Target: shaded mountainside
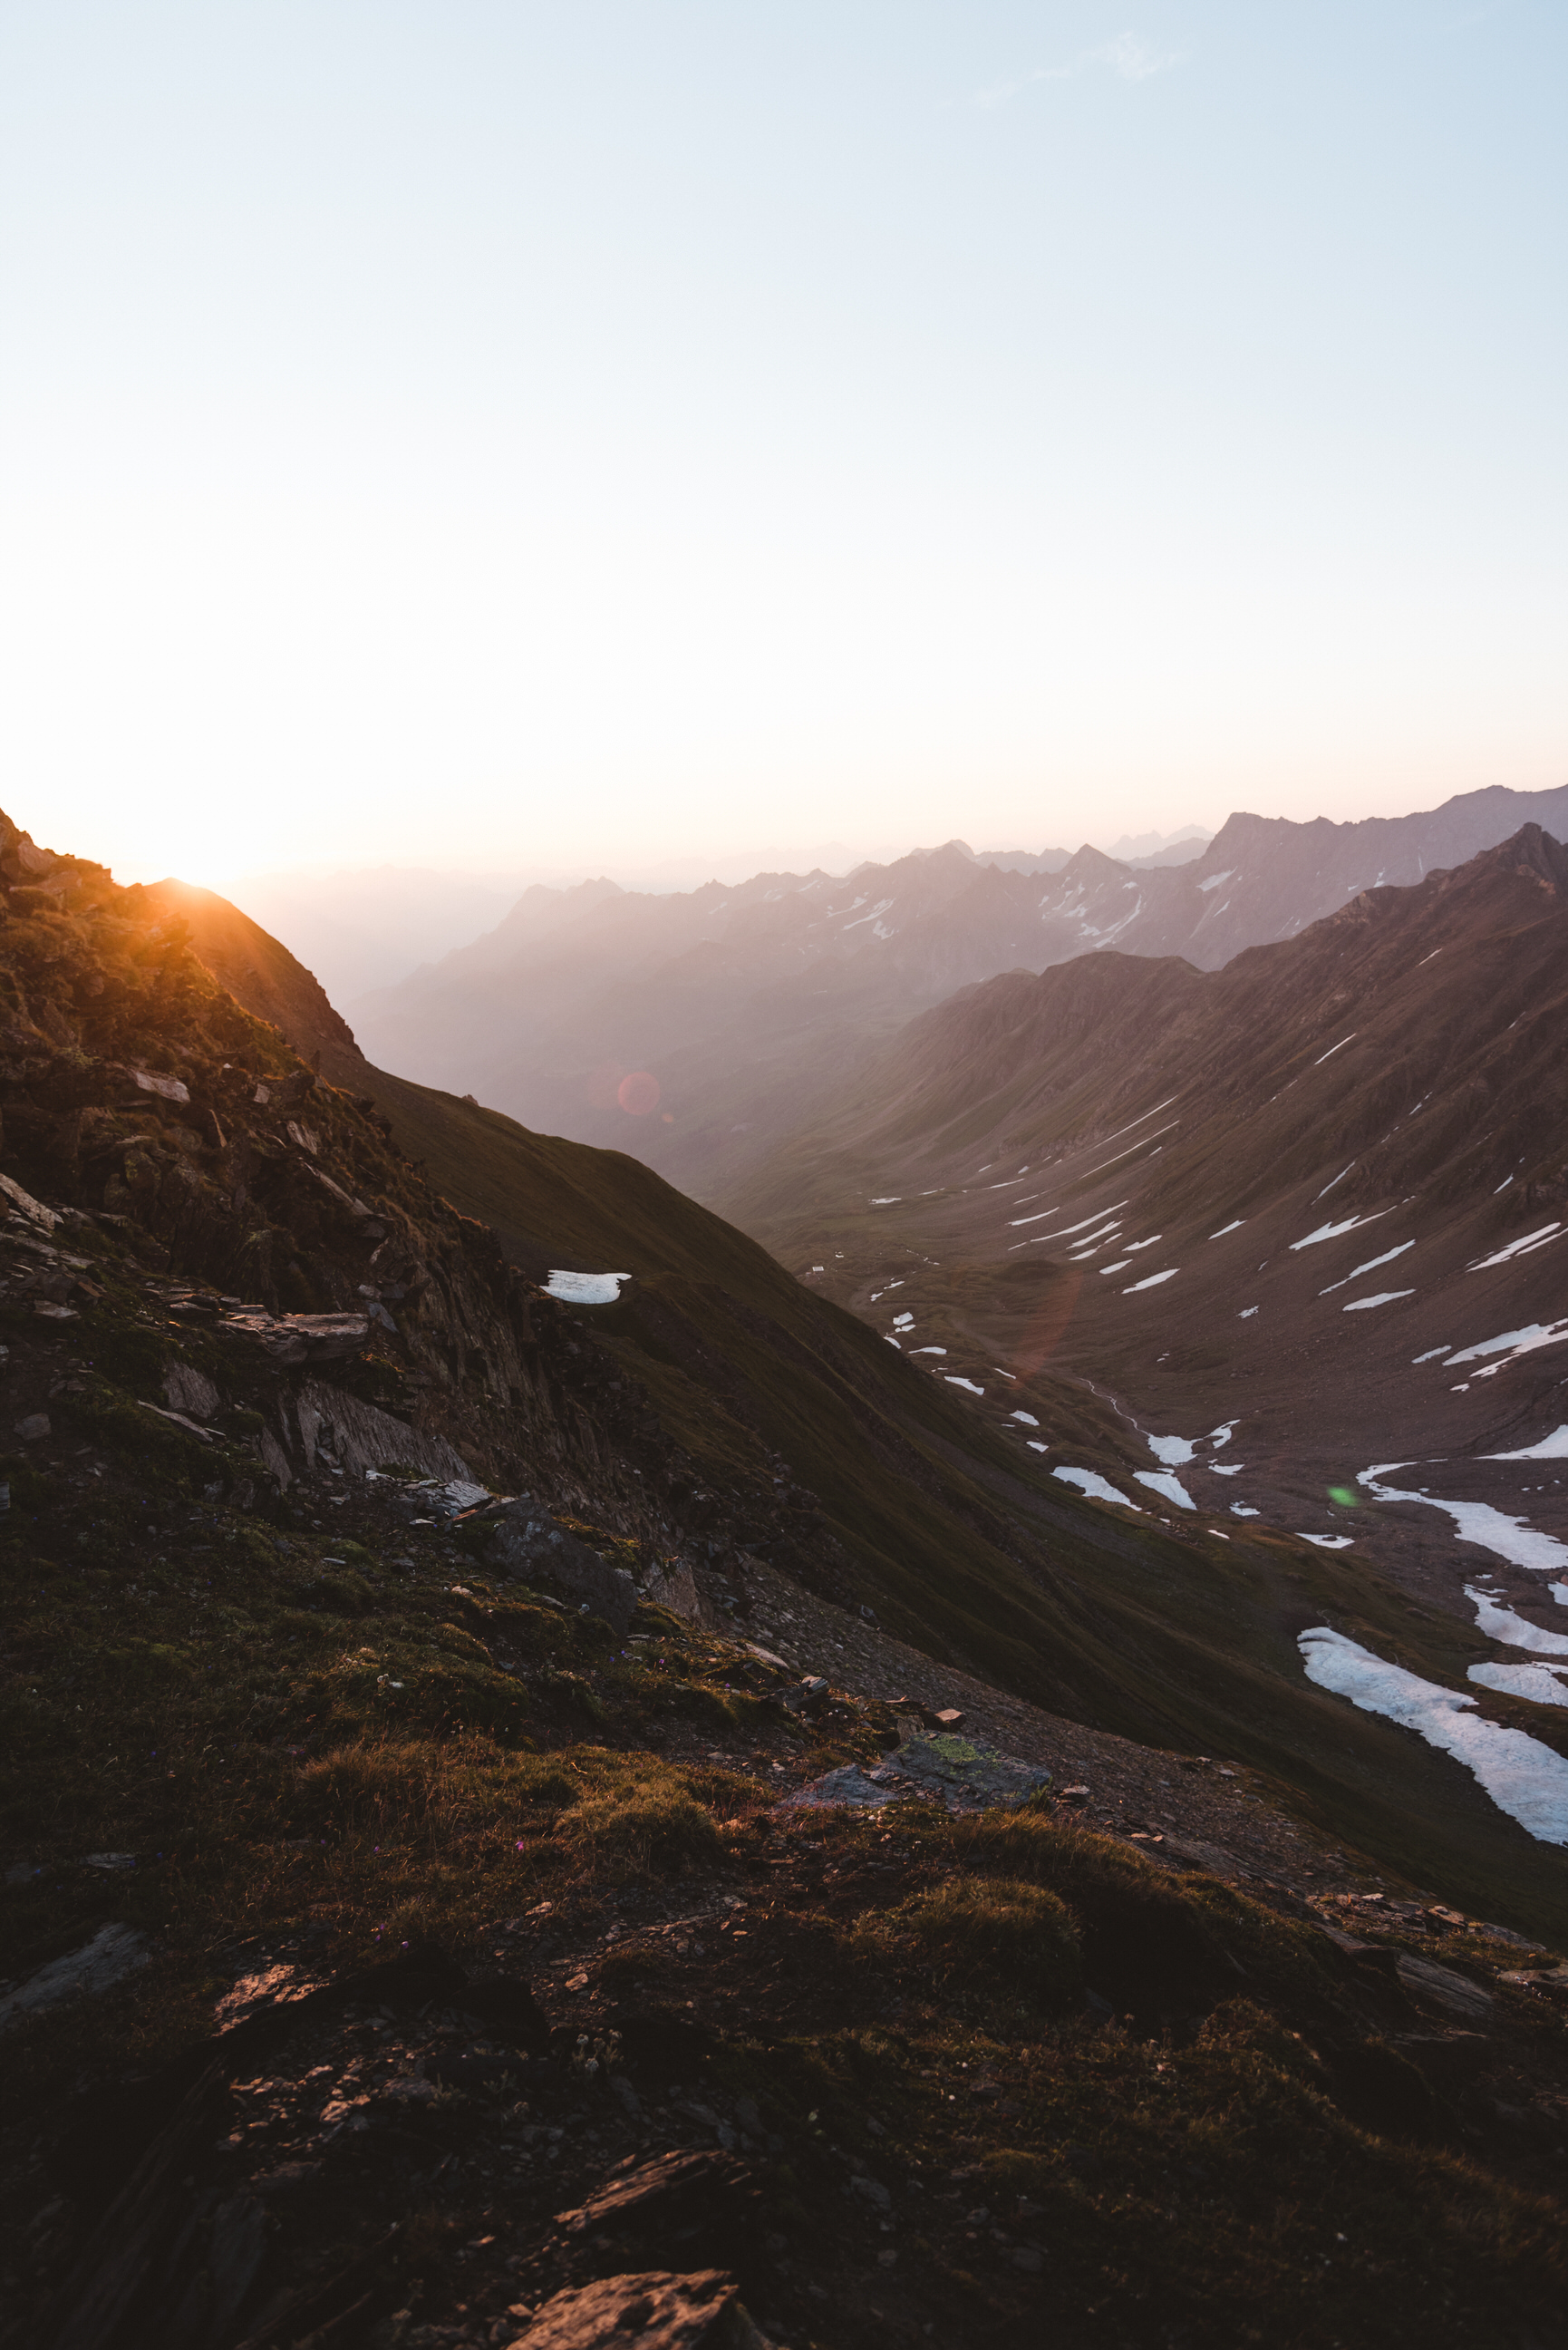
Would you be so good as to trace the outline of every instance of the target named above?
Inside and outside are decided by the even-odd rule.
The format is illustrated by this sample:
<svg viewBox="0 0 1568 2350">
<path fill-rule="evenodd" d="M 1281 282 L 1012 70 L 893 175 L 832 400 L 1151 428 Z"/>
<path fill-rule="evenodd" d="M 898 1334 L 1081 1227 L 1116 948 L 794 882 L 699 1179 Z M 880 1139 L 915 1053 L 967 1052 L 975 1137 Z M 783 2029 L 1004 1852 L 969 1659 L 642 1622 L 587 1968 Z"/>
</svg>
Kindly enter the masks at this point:
<svg viewBox="0 0 1568 2350">
<path fill-rule="evenodd" d="M 0 1328 L 8 1452 L 0 1462 L 0 1707 L 6 1727 L 0 2253 L 5 2350 L 432 2350 L 524 2340 L 579 2350 L 632 2308 L 649 2349 L 749 2339 L 736 2297 L 780 2350 L 925 2342 L 1213 2343 L 1561 2340 L 1561 2149 L 1568 2126 L 1563 1870 L 1442 1756 L 1299 1678 L 1293 1629 L 1350 1613 L 1429 1665 L 1454 1648 L 1452 1619 L 1302 1542 L 1117 1518 L 1065 1492 L 970 1403 L 636 1161 L 527 1133 L 496 1113 L 371 1072 L 293 959 L 206 894 L 131 889 L 0 822 Z M 553 1265 L 632 1276 L 613 1305 L 572 1307 L 539 1285 Z M 1063 1390 L 1090 1442 L 1112 1423 Z"/>
<path fill-rule="evenodd" d="M 1564 1747 L 1568 1592 L 1568 851 L 1530 826 L 1510 842 L 1410 889 L 1369 891 L 1293 941 L 1249 951 L 1218 972 L 1114 954 L 988 982 L 913 1024 L 867 1079 L 728 1202 L 730 1211 L 826 1292 L 854 1305 L 938 1377 L 966 1377 L 977 1408 L 1054 1464 L 1116 1474 L 1127 1503 L 1276 1525 L 1380 1568 L 1476 1627 L 1451 1659 L 1459 1687 L 1490 1686 L 1525 1697 L 1533 1736 Z M 1019 1383 L 1076 1375 L 1124 1415 L 1115 1441 L 1095 1451 L 1040 1387 L 1035 1434 L 1016 1421 Z"/>
<path fill-rule="evenodd" d="M 1203 969 L 1218 968 L 1247 946 L 1290 937 L 1368 887 L 1412 883 L 1503 839 L 1526 821 L 1568 830 L 1568 788 L 1529 795 L 1494 786 L 1401 818 L 1301 823 L 1236 813 L 1197 856 L 1180 856 L 1189 844 L 1129 863 L 1086 846 L 1075 854 L 971 853 L 961 841 L 845 876 L 761 874 L 745 883 L 654 897 L 597 881 L 569 891 L 535 888 L 486 936 L 352 1008 L 372 1057 L 410 1076 L 475 1094 L 535 1127 L 634 1153 L 695 1195 L 714 1201 L 907 1021 L 961 988 L 1014 968 L 1034 972 L 1094 951 L 1181 956 Z"/>
</svg>

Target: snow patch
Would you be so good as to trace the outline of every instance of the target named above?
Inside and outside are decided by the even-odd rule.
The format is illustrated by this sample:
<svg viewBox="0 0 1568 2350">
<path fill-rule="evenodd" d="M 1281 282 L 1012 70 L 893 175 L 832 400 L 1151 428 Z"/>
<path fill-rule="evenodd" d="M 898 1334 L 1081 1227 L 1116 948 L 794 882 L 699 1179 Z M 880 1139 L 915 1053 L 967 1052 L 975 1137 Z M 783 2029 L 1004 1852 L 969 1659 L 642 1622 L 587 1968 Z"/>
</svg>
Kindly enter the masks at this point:
<svg viewBox="0 0 1568 2350">
<path fill-rule="evenodd" d="M 552 1268 L 544 1285 L 548 1294 L 566 1302 L 580 1305 L 607 1305 L 618 1302 L 621 1284 L 634 1277 L 630 1274 L 615 1273 L 587 1274 Z"/>
<path fill-rule="evenodd" d="M 1135 1471 L 1135 1478 L 1175 1505 L 1192 1511 L 1196 1509 L 1196 1505 L 1178 1478 L 1172 1473 L 1144 1471 Z"/>
<path fill-rule="evenodd" d="M 1483 1459 L 1501 1461 L 1522 1461 L 1568 1458 L 1568 1422 L 1563 1424 L 1532 1446 L 1517 1450 L 1479 1456 Z"/>
<path fill-rule="evenodd" d="M 1373 1222 L 1392 1211 L 1392 1209 L 1386 1209 L 1375 1215 L 1354 1215 L 1338 1222 L 1328 1222 L 1290 1245 L 1292 1253 L 1334 1239 Z"/>
<path fill-rule="evenodd" d="M 1444 1511 L 1455 1520 L 1458 1539 L 1489 1550 L 1515 1565 L 1532 1571 L 1550 1571 L 1568 1562 L 1568 1544 L 1531 1527 L 1527 1520 L 1510 1516 L 1487 1503 L 1451 1502 L 1427 1493 L 1393 1488 L 1379 1482 L 1380 1472 L 1412 1463 L 1377 1464 L 1358 1473 L 1358 1481 L 1378 1500 L 1415 1503 Z"/>
<path fill-rule="evenodd" d="M 1320 1295 L 1327 1295 L 1342 1286 L 1347 1285 L 1364 1274 L 1392 1262 L 1416 1244 L 1413 1240 L 1400 1244 L 1387 1252 L 1356 1267 L 1352 1274 L 1320 1292 Z"/>
<path fill-rule="evenodd" d="M 1150 1288 L 1174 1278 L 1181 1268 L 1169 1268 L 1145 1278 L 1137 1284 L 1127 1285 L 1120 1294 L 1127 1295 Z"/>
<path fill-rule="evenodd" d="M 977 1397 L 983 1396 L 985 1390 L 982 1387 L 960 1375 L 943 1375 L 947 1383 L 956 1385 Z"/>
<path fill-rule="evenodd" d="M 1011 1415 L 1011 1419 L 1034 1428 L 1038 1428 L 1040 1424 L 1036 1417 L 1020 1409 L 1015 1409 Z"/>
<path fill-rule="evenodd" d="M 1557 1845 L 1568 1843 L 1568 1762 L 1526 1733 L 1490 1723 L 1479 1717 L 1474 1698 L 1443 1688 L 1386 1662 L 1326 1626 L 1302 1632 L 1298 1641 L 1308 1679 L 1366 1711 L 1413 1729 L 1428 1742 L 1469 1769 L 1497 1806 L 1539 1841 Z"/>
<path fill-rule="evenodd" d="M 1245 1220 L 1236 1219 L 1208 1237 L 1211 1240 L 1216 1240 L 1241 1227 Z"/>
<path fill-rule="evenodd" d="M 1351 1032 L 1351 1034 L 1343 1038 L 1326 1053 L 1318 1059 L 1313 1066 L 1321 1066 L 1351 1041 L 1358 1032 Z"/>
<path fill-rule="evenodd" d="M 1547 1244 L 1562 1233 L 1561 1222 L 1554 1222 L 1516 1240 L 1469 1265 L 1467 1270 L 1475 1271 L 1497 1266 Z"/>
<path fill-rule="evenodd" d="M 1348 1536 L 1305 1534 L 1298 1534 L 1298 1538 L 1327 1550 L 1339 1550 L 1351 1546 L 1354 1538 Z"/>
<path fill-rule="evenodd" d="M 1558 1676 L 1568 1676 L 1568 1666 L 1555 1667 L 1534 1664 L 1517 1665 L 1485 1663 L 1469 1668 L 1469 1679 L 1498 1691 L 1539 1702 L 1568 1706 L 1568 1680 Z"/>
<path fill-rule="evenodd" d="M 1568 1317 L 1563 1317 L 1549 1325 L 1535 1324 L 1505 1333 L 1449 1356 L 1444 1367 L 1453 1367 L 1478 1360 L 1486 1355 L 1507 1353 L 1508 1361 L 1568 1337 Z M 1492 1370 L 1506 1367 L 1499 1363 L 1478 1376 L 1489 1376 Z"/>
<path fill-rule="evenodd" d="M 1360 1300 L 1348 1302 L 1341 1310 L 1345 1313 L 1363 1310 L 1370 1310 L 1388 1302 L 1394 1302 L 1416 1294 L 1414 1289 L 1406 1289 L 1391 1292 L 1381 1292 Z"/>
<path fill-rule="evenodd" d="M 1477 1607 L 1476 1629 L 1510 1646 L 1521 1648 L 1544 1654 L 1568 1656 L 1568 1636 L 1552 1633 L 1532 1625 L 1480 1589 L 1466 1586 L 1465 1595 Z"/>
<path fill-rule="evenodd" d="M 1075 1486 L 1087 1497 L 1102 1499 L 1136 1511 L 1139 1508 L 1112 1486 L 1098 1473 L 1085 1469 L 1058 1466 L 1052 1471 L 1054 1477 Z"/>
</svg>

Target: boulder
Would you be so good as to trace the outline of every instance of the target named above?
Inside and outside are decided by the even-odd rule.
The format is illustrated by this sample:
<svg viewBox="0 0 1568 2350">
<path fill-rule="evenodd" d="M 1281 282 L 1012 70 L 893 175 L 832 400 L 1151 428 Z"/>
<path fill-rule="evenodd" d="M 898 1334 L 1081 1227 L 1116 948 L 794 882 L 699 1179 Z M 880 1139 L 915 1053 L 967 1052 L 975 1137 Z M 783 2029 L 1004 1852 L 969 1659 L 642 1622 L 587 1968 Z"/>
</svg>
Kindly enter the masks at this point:
<svg viewBox="0 0 1568 2350">
<path fill-rule="evenodd" d="M 517 2343 L 534 2350 L 622 2350 L 634 2342 L 639 2350 L 766 2350 L 766 2341 L 741 2303 L 736 2279 L 721 2270 L 705 2270 L 683 2274 L 659 2271 L 618 2275 L 558 2293 L 538 2310 Z"/>
<path fill-rule="evenodd" d="M 506 1504 L 487 1546 L 486 1558 L 494 1568 L 569 1599 L 607 1621 L 619 1638 L 626 1638 L 637 1604 L 639 1595 L 631 1575 L 608 1565 L 591 1548 L 530 1502 Z"/>
</svg>

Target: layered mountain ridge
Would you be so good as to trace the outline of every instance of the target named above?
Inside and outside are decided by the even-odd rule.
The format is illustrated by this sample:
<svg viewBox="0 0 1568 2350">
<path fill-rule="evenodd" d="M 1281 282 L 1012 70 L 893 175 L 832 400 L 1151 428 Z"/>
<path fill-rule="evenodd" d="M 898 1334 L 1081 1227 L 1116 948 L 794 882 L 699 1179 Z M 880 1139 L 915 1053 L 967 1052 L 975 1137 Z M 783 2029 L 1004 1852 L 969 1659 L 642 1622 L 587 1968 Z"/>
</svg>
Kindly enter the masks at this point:
<svg viewBox="0 0 1568 2350">
<path fill-rule="evenodd" d="M 350 1009 L 370 1058 L 413 1077 L 472 1092 L 534 1126 L 636 1154 L 698 1197 L 716 1198 L 907 1021 L 961 988 L 1013 968 L 1037 972 L 1095 951 L 1180 957 L 1214 970 L 1248 946 L 1293 936 L 1367 888 L 1412 883 L 1501 840 L 1525 822 L 1568 830 L 1568 788 L 1530 795 L 1495 787 L 1459 796 L 1432 812 L 1341 825 L 1237 815 L 1184 862 L 1125 864 L 1086 846 L 1070 857 L 999 855 L 986 863 L 959 841 L 846 876 L 763 874 L 742 885 L 655 897 L 590 882 L 571 892 L 531 889 L 493 932 Z"/>
</svg>

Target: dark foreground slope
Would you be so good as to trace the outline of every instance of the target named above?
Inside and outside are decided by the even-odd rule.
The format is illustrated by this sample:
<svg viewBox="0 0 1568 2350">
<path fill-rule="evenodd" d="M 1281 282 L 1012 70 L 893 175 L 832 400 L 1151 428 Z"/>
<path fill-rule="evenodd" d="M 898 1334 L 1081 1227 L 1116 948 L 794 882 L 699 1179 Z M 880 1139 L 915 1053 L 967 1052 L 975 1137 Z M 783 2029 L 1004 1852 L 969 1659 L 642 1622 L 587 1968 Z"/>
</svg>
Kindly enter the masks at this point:
<svg viewBox="0 0 1568 2350">
<path fill-rule="evenodd" d="M 1461 1814 L 1447 1846 L 1431 1835 L 1433 1757 L 1280 1675 L 1258 1627 L 1264 1588 L 1333 1606 L 1336 1566 L 1295 1544 L 1222 1552 L 1041 1495 L 995 1439 L 869 1335 L 649 1177 L 421 1095 L 425 1143 L 510 1185 L 519 1245 L 562 1232 L 640 1284 L 604 1316 L 561 1305 L 401 1153 L 370 1093 L 330 1085 L 215 983 L 161 901 L 0 832 L 7 1507 L 1 1515 L 6 1950 L 3 2339 L 26 2350 L 418 2350 L 526 2338 L 534 2311 L 617 2277 L 720 2271 L 776 2344 L 1119 2342 L 1554 2342 L 1563 2297 L 1559 2199 L 1568 2037 L 1542 1954 L 1486 1922 L 1555 1933 L 1535 1854 Z M 918 1801 L 870 1817 L 777 1808 L 779 1793 L 887 1749 L 955 1696 L 992 1735 L 1050 1766 L 1072 1800 L 970 1822 Z M 643 1592 L 627 1638 L 496 1555 L 496 1511 L 453 1512 L 484 1486 L 516 1492 Z M 1158 1752 L 1041 1714 L 995 1683 L 1064 1690 L 1069 1711 L 1153 1724 Z M 46 2006 L 48 1969 L 89 1954 L 95 1987 Z M 858 1613 L 863 1590 L 920 1636 L 903 1647 Z M 621 2287 L 651 2349 L 659 2293 Z M 943 1648 L 989 1666 L 989 1688 L 932 1660 Z M 1353 1821 L 1402 1865 L 1345 1850 Z"/>
</svg>

